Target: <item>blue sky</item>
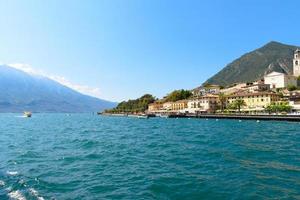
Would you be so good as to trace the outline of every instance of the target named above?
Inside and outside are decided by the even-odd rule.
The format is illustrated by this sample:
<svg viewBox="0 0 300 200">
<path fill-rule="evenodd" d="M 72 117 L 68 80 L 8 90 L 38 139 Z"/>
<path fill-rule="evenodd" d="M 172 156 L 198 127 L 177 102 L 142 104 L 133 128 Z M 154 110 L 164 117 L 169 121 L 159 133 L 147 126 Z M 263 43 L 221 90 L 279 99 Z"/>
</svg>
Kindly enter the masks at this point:
<svg viewBox="0 0 300 200">
<path fill-rule="evenodd" d="M 118 0 L 87 0 L 81 1 L 69 0 L 27 0 L 13 1 L 0 0 L 0 62 L 7 64 L 16 63 L 28 66 L 46 75 L 58 77 L 69 83 L 87 90 L 86 92 L 108 100 L 118 101 L 135 98 L 147 93 L 160 97 L 175 89 L 192 89 L 220 70 L 227 64 L 243 54 L 261 46 L 270 41 L 277 41 L 288 44 L 300 45 L 299 29 L 300 1 L 294 0 L 285 1 L 277 0 L 194 0 Z"/>
</svg>

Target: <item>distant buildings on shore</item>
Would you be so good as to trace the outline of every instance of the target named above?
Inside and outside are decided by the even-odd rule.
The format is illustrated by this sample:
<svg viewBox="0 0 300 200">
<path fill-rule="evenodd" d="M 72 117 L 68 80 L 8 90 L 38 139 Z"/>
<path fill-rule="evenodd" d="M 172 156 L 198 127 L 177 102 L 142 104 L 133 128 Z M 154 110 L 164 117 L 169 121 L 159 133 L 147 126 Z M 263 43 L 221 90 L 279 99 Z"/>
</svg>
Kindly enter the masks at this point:
<svg viewBox="0 0 300 200">
<path fill-rule="evenodd" d="M 263 80 L 259 80 L 252 83 L 238 83 L 226 88 L 216 85 L 207 85 L 196 88 L 192 91 L 193 95 L 192 97 L 174 102 L 164 102 L 164 100 L 159 100 L 149 105 L 148 109 L 148 113 L 156 114 L 167 113 L 193 113 L 197 114 L 206 113 L 229 112 L 237 112 L 253 113 L 270 112 L 267 108 L 271 105 L 287 105 L 290 111 L 299 112 L 300 110 L 300 91 L 297 91 L 298 83 L 298 79 L 300 75 L 300 50 L 298 49 L 294 52 L 293 67 L 293 73 L 292 75 L 285 73 L 277 72 L 273 71 L 265 75 Z"/>
<path fill-rule="evenodd" d="M 297 86 L 298 84 L 298 78 L 300 75 L 300 50 L 298 49 L 297 49 L 294 54 L 293 65 L 293 73 L 292 75 L 285 73 L 280 72 L 276 72 L 274 71 L 264 76 L 264 80 L 265 84 L 269 84 L 272 89 L 279 88 L 286 88 L 289 86 Z"/>
</svg>

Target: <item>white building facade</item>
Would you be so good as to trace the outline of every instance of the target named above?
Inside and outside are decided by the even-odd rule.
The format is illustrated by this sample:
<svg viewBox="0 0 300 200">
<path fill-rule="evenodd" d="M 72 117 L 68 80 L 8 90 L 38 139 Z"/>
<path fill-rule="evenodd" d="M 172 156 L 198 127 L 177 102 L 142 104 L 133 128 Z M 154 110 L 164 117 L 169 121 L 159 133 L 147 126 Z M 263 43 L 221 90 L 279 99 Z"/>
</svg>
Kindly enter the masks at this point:
<svg viewBox="0 0 300 200">
<path fill-rule="evenodd" d="M 285 88 L 289 86 L 290 85 L 297 86 L 297 79 L 300 75 L 300 50 L 298 49 L 294 52 L 293 65 L 293 75 L 289 75 L 284 73 L 276 72 L 274 72 L 274 71 L 266 75 L 265 74 L 264 80 L 265 84 L 270 84 L 271 89 L 278 88 Z"/>
<path fill-rule="evenodd" d="M 293 72 L 294 76 L 299 77 L 300 75 L 300 50 L 298 49 L 297 49 L 294 54 L 293 65 Z"/>
<path fill-rule="evenodd" d="M 271 89 L 280 88 L 285 88 L 291 85 L 297 86 L 297 77 L 296 77 L 292 75 L 288 75 L 284 73 L 276 72 L 272 72 L 266 75 L 265 74 L 264 80 L 265 84 L 269 84 Z"/>
<path fill-rule="evenodd" d="M 207 95 L 193 99 L 190 99 L 188 102 L 186 111 L 189 113 L 212 113 L 216 111 L 218 107 L 219 100 L 218 95 Z"/>
</svg>

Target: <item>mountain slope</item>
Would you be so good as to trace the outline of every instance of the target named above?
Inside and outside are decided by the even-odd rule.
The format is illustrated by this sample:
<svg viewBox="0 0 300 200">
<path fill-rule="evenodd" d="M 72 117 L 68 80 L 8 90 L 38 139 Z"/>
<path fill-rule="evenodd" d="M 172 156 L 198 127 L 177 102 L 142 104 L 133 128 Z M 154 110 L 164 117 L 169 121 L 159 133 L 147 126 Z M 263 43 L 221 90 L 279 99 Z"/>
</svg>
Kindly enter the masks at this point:
<svg viewBox="0 0 300 200">
<path fill-rule="evenodd" d="M 111 102 L 81 94 L 71 89 L 45 77 L 28 74 L 22 71 L 1 64 L 0 69 L 0 112 L 21 112 L 25 110 L 29 110 L 35 112 L 95 112 L 114 107 L 116 104 Z"/>
<path fill-rule="evenodd" d="M 298 48 L 295 46 L 287 45 L 276 42 L 271 42 L 258 49 L 246 54 L 235 60 L 231 63 L 226 66 L 222 70 L 212 77 L 207 80 L 204 84 L 210 83 L 211 84 L 216 84 L 220 85 L 227 86 L 234 83 L 241 82 L 248 82 L 263 78 L 264 74 L 272 71 L 285 72 L 292 75 L 292 62 L 294 51 Z"/>
</svg>

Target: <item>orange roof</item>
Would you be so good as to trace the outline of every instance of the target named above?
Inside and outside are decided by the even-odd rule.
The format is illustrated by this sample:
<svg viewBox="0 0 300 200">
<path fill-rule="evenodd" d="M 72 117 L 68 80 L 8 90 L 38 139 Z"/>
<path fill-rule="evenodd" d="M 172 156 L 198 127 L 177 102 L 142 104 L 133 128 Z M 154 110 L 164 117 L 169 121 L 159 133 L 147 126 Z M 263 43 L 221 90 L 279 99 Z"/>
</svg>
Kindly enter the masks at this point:
<svg viewBox="0 0 300 200">
<path fill-rule="evenodd" d="M 270 92 L 259 92 L 255 93 L 242 93 L 234 94 L 227 97 L 239 97 L 250 96 L 265 95 L 274 95 L 278 96 L 278 94 Z"/>
<path fill-rule="evenodd" d="M 189 101 L 185 99 L 181 100 L 179 100 L 173 103 L 184 103 Z"/>
<path fill-rule="evenodd" d="M 220 96 L 213 94 L 207 94 L 202 97 L 206 98 L 218 98 Z"/>
</svg>

